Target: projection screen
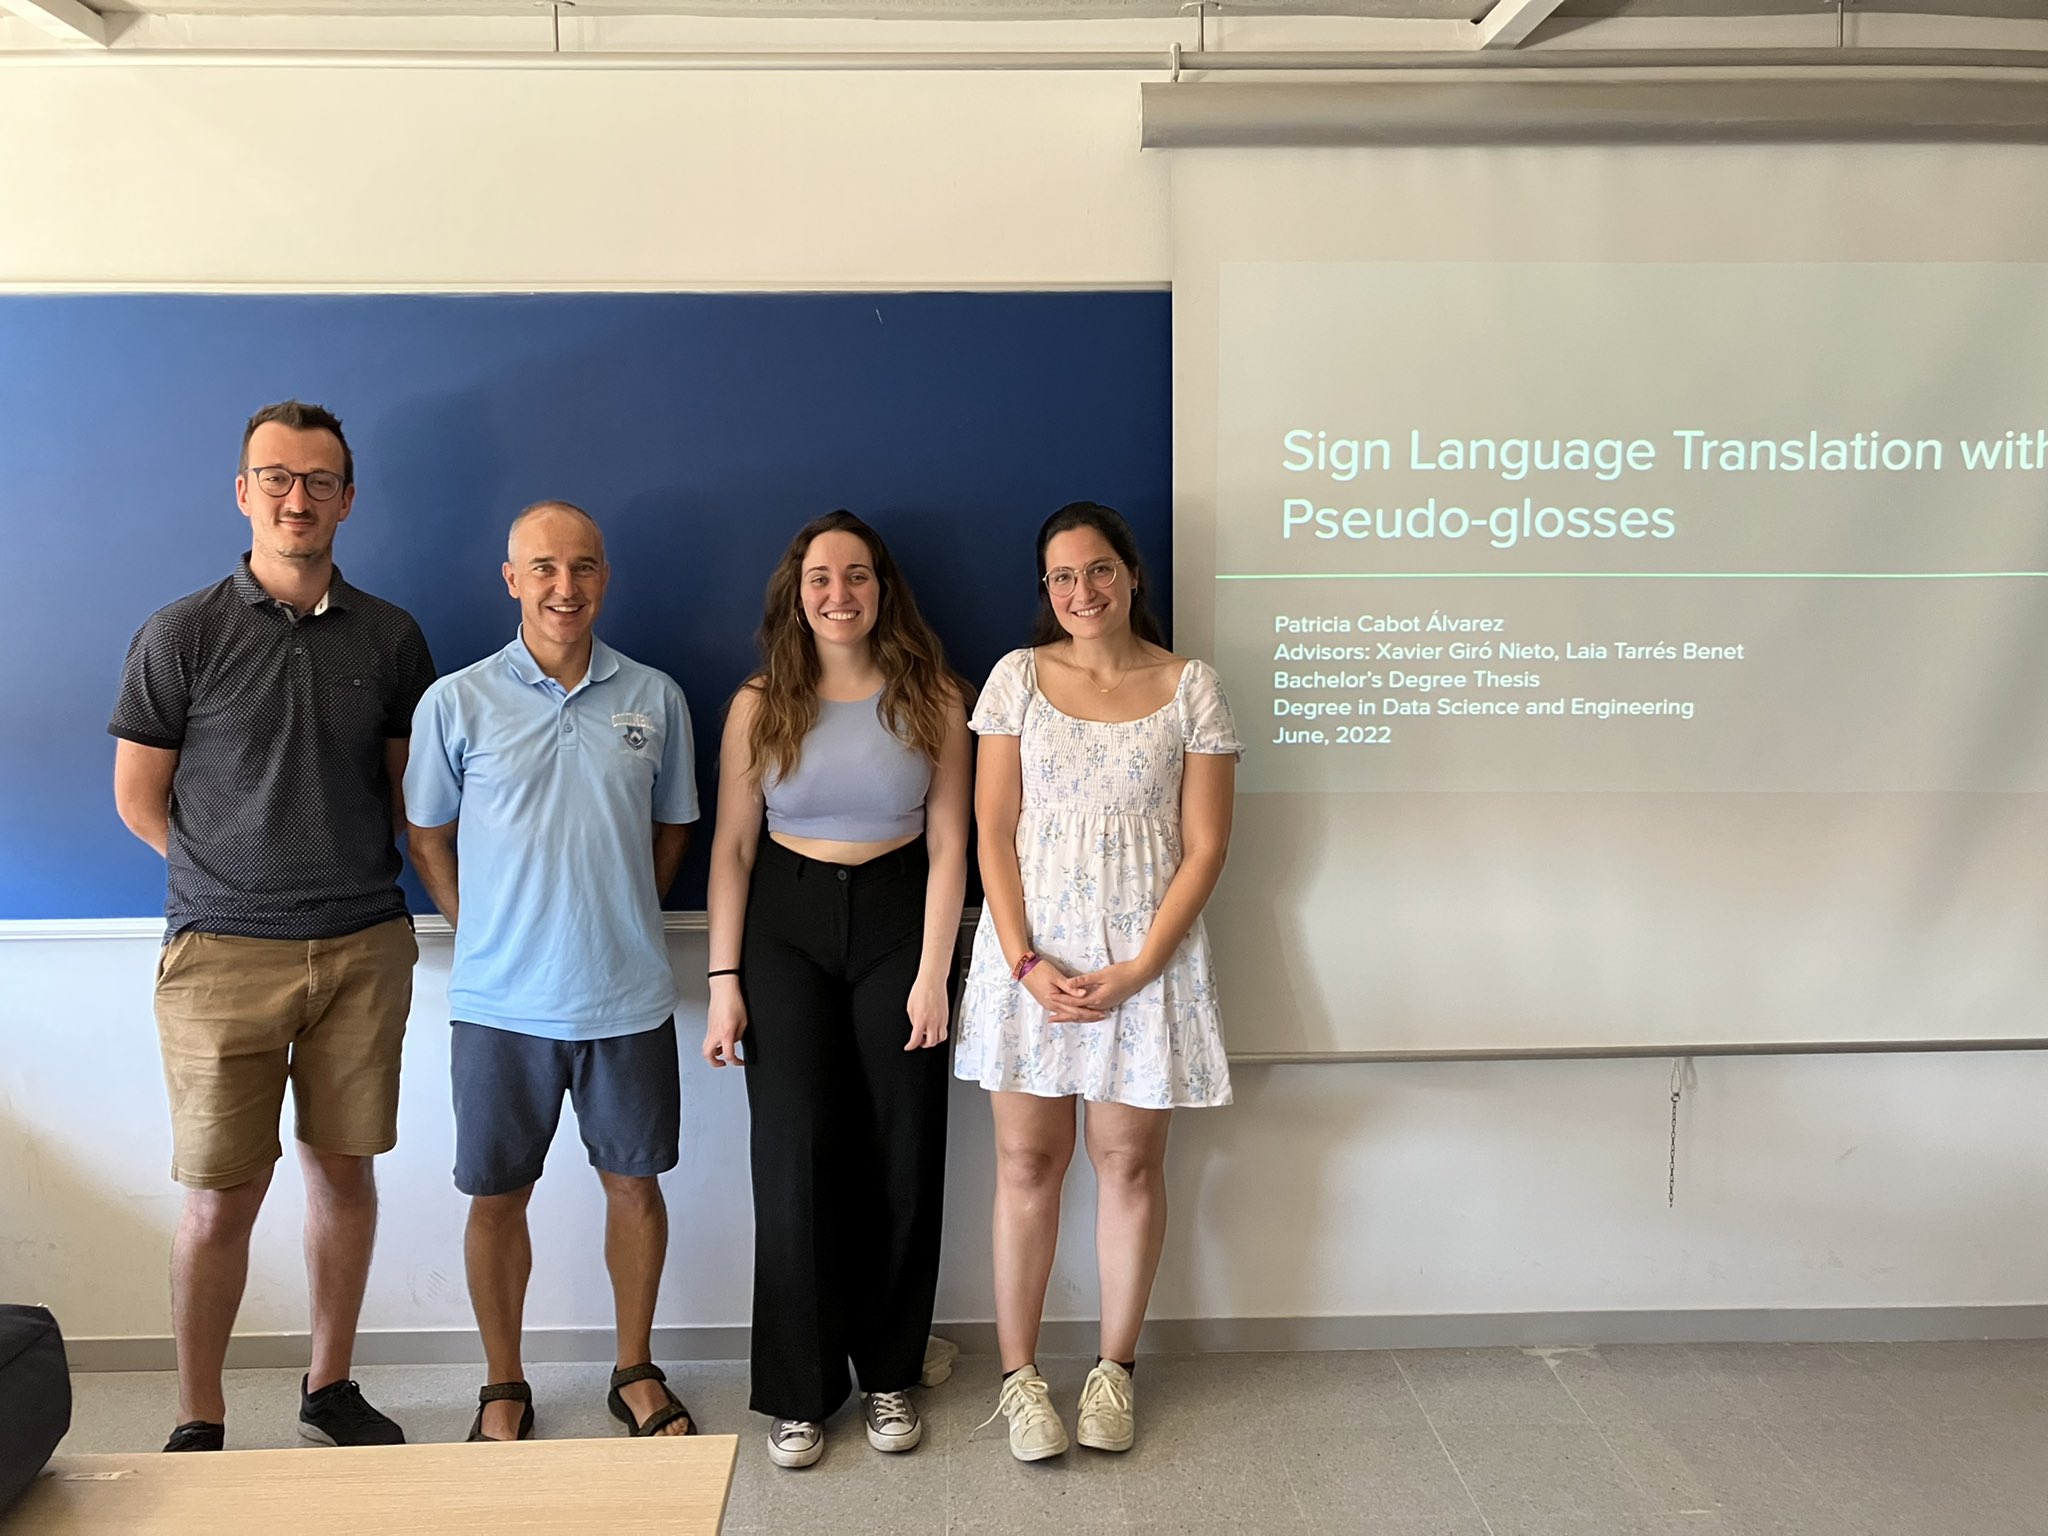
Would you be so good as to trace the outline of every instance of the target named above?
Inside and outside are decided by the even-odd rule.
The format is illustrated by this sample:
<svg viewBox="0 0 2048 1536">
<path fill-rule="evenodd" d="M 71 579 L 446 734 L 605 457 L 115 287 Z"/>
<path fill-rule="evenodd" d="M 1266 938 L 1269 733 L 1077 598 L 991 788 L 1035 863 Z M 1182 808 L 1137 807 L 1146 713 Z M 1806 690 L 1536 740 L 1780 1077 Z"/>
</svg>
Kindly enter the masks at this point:
<svg viewBox="0 0 2048 1536">
<path fill-rule="evenodd" d="M 2048 643 L 2048 154 L 2018 147 L 1181 150 L 1170 153 L 1175 238 L 1176 604 L 1181 648 L 1217 660 L 1246 740 L 1230 866 L 1210 912 L 1233 1054 L 1249 1057 L 1983 1042 L 2048 1037 L 2048 716 L 2038 662 Z"/>
</svg>

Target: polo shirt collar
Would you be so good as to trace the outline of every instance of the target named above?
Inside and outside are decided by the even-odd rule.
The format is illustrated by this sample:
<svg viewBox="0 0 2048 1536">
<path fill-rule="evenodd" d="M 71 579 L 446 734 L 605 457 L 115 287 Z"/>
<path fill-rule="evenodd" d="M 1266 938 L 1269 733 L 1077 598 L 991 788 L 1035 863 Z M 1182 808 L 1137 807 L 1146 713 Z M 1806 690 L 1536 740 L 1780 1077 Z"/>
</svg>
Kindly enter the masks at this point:
<svg viewBox="0 0 2048 1536">
<path fill-rule="evenodd" d="M 254 606 L 274 601 L 255 579 L 251 571 L 249 554 L 245 552 L 239 561 L 231 580 L 236 593 L 245 603 Z"/>
<path fill-rule="evenodd" d="M 249 607 L 278 602 L 259 583 L 250 569 L 250 553 L 245 551 L 230 579 L 235 592 Z M 342 609 L 351 606 L 357 591 L 344 580 L 339 565 L 332 567 L 330 586 L 327 592 L 307 616 L 314 616 L 332 609 Z"/>
<path fill-rule="evenodd" d="M 514 674 L 524 683 L 537 685 L 549 680 L 523 641 L 523 628 L 515 630 L 515 637 L 502 653 Z M 591 657 L 585 677 L 579 687 L 604 681 L 619 670 L 619 655 L 593 634 Z"/>
</svg>

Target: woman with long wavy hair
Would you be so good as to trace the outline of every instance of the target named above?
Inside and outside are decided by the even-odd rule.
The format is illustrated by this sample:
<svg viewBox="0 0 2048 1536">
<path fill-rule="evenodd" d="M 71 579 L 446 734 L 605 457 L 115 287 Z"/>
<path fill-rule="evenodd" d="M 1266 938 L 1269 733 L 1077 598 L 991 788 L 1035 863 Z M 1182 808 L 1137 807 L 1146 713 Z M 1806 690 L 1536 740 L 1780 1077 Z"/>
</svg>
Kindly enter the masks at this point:
<svg viewBox="0 0 2048 1536">
<path fill-rule="evenodd" d="M 769 580 L 758 641 L 763 664 L 732 699 L 724 727 L 710 879 L 710 1000 L 703 1054 L 714 1067 L 745 1062 L 756 1230 L 751 1407 L 771 1418 L 769 1457 L 781 1467 L 809 1466 L 823 1453 L 823 1425 L 860 1380 L 867 1439 L 879 1451 L 913 1450 L 923 1427 L 906 1391 L 920 1380 L 935 1297 L 943 1201 L 950 976 L 964 894 L 971 789 L 966 694 L 879 535 L 850 513 L 838 510 L 799 529 Z"/>
</svg>

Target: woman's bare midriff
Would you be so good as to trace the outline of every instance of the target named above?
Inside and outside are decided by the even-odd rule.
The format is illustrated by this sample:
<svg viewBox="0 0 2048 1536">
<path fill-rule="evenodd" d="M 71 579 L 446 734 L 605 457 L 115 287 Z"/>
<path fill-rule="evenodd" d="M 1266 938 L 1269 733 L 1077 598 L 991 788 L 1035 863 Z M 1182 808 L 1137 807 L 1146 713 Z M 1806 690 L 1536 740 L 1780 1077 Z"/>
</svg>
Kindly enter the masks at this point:
<svg viewBox="0 0 2048 1536">
<path fill-rule="evenodd" d="M 858 866 L 917 841 L 922 833 L 913 833 L 897 839 L 872 842 L 832 840 L 800 837 L 779 833 L 769 833 L 770 840 L 803 857 L 822 862 L 846 866 Z"/>
</svg>

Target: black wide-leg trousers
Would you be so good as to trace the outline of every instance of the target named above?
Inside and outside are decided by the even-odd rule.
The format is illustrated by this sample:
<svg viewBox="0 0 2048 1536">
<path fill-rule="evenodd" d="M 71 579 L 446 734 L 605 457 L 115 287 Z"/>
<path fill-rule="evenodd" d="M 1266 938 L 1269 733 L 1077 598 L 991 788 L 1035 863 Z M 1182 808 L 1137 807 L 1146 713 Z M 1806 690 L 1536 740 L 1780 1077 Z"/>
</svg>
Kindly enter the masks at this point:
<svg viewBox="0 0 2048 1536">
<path fill-rule="evenodd" d="M 856 867 L 805 859 L 763 836 L 753 869 L 743 943 L 742 985 L 750 1022 L 742 1047 L 751 1114 L 751 1163 L 756 1228 L 751 1407 L 772 1417 L 822 1421 L 850 1394 L 849 1359 L 864 1391 L 898 1391 L 918 1383 L 933 1311 L 940 1251 L 950 1050 L 944 1046 L 909 1052 L 906 1004 L 921 955 L 928 862 L 921 841 Z"/>
</svg>

